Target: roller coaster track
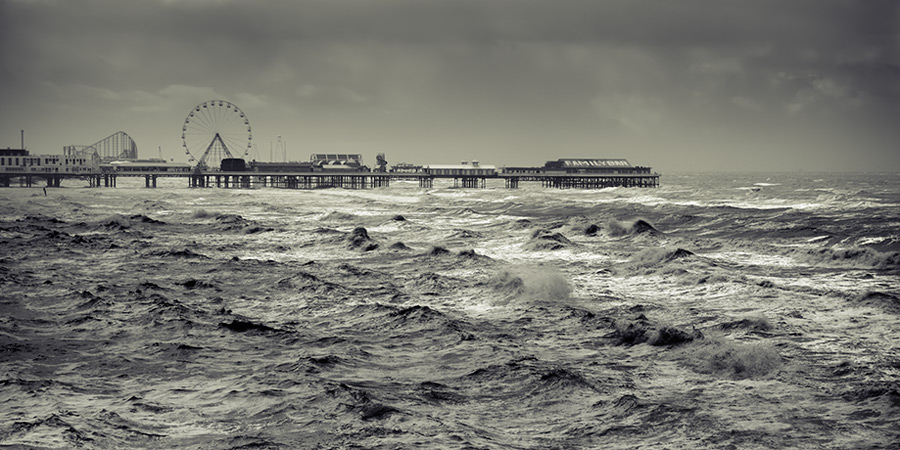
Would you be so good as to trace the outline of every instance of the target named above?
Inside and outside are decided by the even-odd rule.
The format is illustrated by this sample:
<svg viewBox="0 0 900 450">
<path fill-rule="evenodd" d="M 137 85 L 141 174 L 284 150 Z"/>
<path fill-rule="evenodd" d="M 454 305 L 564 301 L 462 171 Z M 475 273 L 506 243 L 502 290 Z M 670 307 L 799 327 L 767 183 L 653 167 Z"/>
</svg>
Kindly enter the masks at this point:
<svg viewBox="0 0 900 450">
<path fill-rule="evenodd" d="M 64 146 L 64 154 L 68 156 L 88 157 L 93 158 L 99 162 L 106 162 L 120 160 L 133 160 L 138 158 L 137 146 L 134 140 L 126 133 L 121 130 L 89 146 L 75 145 Z"/>
</svg>

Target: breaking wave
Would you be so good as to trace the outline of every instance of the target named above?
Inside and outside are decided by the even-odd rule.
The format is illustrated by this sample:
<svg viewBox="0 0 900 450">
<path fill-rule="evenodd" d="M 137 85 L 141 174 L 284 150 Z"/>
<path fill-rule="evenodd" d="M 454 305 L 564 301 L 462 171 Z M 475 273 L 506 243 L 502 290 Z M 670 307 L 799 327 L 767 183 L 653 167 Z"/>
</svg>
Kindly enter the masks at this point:
<svg viewBox="0 0 900 450">
<path fill-rule="evenodd" d="M 699 372 L 713 374 L 732 379 L 765 378 L 776 372 L 783 364 L 783 359 L 775 348 L 771 345 L 763 342 L 751 343 L 742 343 L 731 341 L 725 338 L 707 335 L 704 339 L 694 341 L 689 346 L 682 348 L 687 364 Z"/>
<path fill-rule="evenodd" d="M 813 249 L 792 253 L 800 261 L 814 266 L 837 267 L 868 267 L 876 269 L 893 269 L 900 268 L 900 252 L 881 252 L 868 247 L 853 247 L 845 248 L 835 247 L 833 248 Z"/>
<path fill-rule="evenodd" d="M 485 285 L 500 296 L 496 303 L 507 303 L 512 300 L 522 299 L 534 301 L 551 302 L 565 301 L 570 298 L 572 288 L 565 276 L 557 270 L 545 267 L 520 266 L 507 269 L 495 274 Z"/>
<path fill-rule="evenodd" d="M 613 219 L 610 219 L 605 226 L 608 234 L 613 237 L 617 237 L 629 235 L 645 235 L 654 236 L 662 234 L 649 223 L 642 219 L 638 219 L 633 222 L 628 223 Z"/>
<path fill-rule="evenodd" d="M 528 242 L 524 244 L 524 248 L 531 251 L 549 251 L 562 249 L 572 246 L 573 244 L 570 240 L 560 233 L 542 229 L 538 229 L 533 232 Z"/>
</svg>

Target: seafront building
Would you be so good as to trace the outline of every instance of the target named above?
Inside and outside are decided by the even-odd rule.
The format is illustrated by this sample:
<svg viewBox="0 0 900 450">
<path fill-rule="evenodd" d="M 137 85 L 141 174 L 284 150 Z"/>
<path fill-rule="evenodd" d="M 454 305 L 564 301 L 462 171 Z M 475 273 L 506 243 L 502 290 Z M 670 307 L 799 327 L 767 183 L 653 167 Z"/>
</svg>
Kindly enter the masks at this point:
<svg viewBox="0 0 900 450">
<path fill-rule="evenodd" d="M 31 186 L 33 178 L 42 178 L 46 180 L 48 186 L 59 186 L 62 179 L 71 176 L 86 176 L 94 173 L 97 168 L 95 163 L 90 158 L 48 154 L 44 155 L 31 155 L 26 149 L 0 149 L 0 186 L 9 186 L 13 177 L 21 178 L 24 185 Z"/>
</svg>

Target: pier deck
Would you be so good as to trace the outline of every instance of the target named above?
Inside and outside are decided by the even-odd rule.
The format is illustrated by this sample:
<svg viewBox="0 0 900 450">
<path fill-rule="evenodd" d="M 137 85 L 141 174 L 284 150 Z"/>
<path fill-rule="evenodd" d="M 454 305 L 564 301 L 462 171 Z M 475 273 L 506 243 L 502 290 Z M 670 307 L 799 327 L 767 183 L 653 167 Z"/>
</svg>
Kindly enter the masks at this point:
<svg viewBox="0 0 900 450">
<path fill-rule="evenodd" d="M 423 188 L 433 188 L 435 178 L 453 180 L 453 187 L 472 188 L 485 188 L 487 180 L 503 180 L 506 188 L 518 188 L 521 182 L 539 182 L 544 188 L 575 189 L 595 189 L 613 187 L 658 187 L 660 174 L 646 174 L 553 173 L 537 174 L 499 173 L 491 175 L 446 175 L 419 173 L 377 172 L 357 172 L 337 173 L 315 172 L 224 172 L 220 171 L 188 172 L 176 172 L 148 171 L 140 172 L 85 174 L 74 174 L 60 173 L 46 174 L 6 172 L 0 174 L 0 186 L 8 187 L 14 184 L 12 179 L 18 179 L 19 186 L 30 187 L 44 180 L 48 187 L 59 187 L 62 179 L 74 178 L 86 180 L 91 187 L 116 187 L 118 177 L 143 177 L 147 188 L 156 188 L 158 178 L 186 178 L 190 187 L 245 188 L 267 187 L 296 189 L 342 188 L 351 189 L 366 189 L 390 186 L 392 180 L 414 180 Z"/>
</svg>

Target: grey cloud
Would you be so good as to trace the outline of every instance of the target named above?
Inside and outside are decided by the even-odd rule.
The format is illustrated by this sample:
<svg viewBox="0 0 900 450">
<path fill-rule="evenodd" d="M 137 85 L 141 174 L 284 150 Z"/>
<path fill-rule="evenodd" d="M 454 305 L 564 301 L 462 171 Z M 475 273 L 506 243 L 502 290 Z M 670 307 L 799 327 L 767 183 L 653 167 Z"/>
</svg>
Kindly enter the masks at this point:
<svg viewBox="0 0 900 450">
<path fill-rule="evenodd" d="M 38 117 L 41 105 L 62 104 L 72 108 L 120 109 L 156 116 L 156 123 L 176 122 L 184 109 L 210 95 L 234 99 L 276 128 L 306 121 L 318 123 L 320 144 L 330 139 L 321 130 L 357 129 L 362 139 L 404 142 L 412 149 L 436 135 L 475 147 L 534 145 L 532 153 L 540 152 L 535 141 L 569 140 L 579 152 L 608 141 L 647 149 L 648 155 L 666 156 L 654 149 L 705 129 L 710 137 L 703 145 L 715 146 L 727 139 L 771 141 L 802 142 L 792 129 L 825 134 L 838 123 L 846 135 L 877 136 L 884 144 L 900 137 L 883 122 L 900 111 L 898 4 L 895 0 L 688 0 L 675 2 L 659 0 L 333 0 L 179 1 L 63 0 L 24 1 L 0 0 L 0 94 L 13 105 L 23 105 L 21 117 Z"/>
<path fill-rule="evenodd" d="M 561 0 L 548 3 L 542 0 L 382 0 L 376 1 L 288 0 L 228 1 L 221 2 L 73 0 L 41 2 L 7 2 L 3 8 L 24 25 L 46 21 L 49 26 L 41 31 L 69 35 L 83 32 L 119 34 L 135 33 L 152 38 L 196 39 L 220 38 L 260 43 L 289 39 L 320 40 L 432 41 L 438 40 L 487 41 L 507 40 L 524 41 L 598 41 L 669 46 L 731 44 L 764 40 L 796 43 L 802 45 L 831 44 L 885 46 L 896 35 L 897 2 L 892 0 L 794 0 L 787 2 L 776 0 L 686 0 L 677 2 L 658 0 Z"/>
</svg>

